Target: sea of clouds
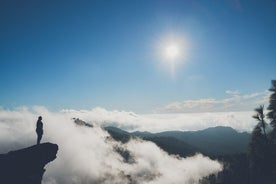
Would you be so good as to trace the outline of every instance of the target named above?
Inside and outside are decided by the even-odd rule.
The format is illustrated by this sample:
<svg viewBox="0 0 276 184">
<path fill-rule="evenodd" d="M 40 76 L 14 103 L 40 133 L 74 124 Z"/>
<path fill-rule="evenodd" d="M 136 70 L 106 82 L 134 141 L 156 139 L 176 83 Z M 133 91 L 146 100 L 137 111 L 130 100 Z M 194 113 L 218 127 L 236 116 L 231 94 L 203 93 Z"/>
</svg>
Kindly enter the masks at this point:
<svg viewBox="0 0 276 184">
<path fill-rule="evenodd" d="M 123 111 L 113 111 L 107 110 L 103 108 L 94 108 L 90 110 L 81 110 L 65 109 L 60 112 L 69 117 L 78 117 L 83 120 L 87 122 L 101 126 L 115 126 L 130 132 L 135 131 L 143 131 L 158 132 L 171 130 L 190 131 L 200 130 L 211 127 L 220 126 L 228 126 L 233 128 L 241 132 L 246 131 L 250 133 L 256 124 L 256 122 L 251 116 L 255 113 L 251 111 L 223 112 L 215 112 L 193 113 L 173 113 L 141 114 L 137 114 L 133 112 Z"/>
<path fill-rule="evenodd" d="M 199 180 L 208 175 L 217 173 L 223 169 L 223 164 L 199 154 L 186 158 L 182 158 L 173 155 L 169 155 L 151 142 L 134 139 L 124 144 L 108 139 L 109 135 L 101 126 L 108 126 L 112 125 L 130 131 L 149 131 L 156 132 L 168 130 L 196 130 L 219 125 L 233 127 L 241 131 L 251 131 L 255 124 L 251 119 L 252 112 L 204 113 L 198 114 L 194 113 L 188 114 L 157 114 L 139 115 L 132 112 L 120 111 L 111 111 L 101 108 L 97 108 L 90 110 L 64 110 L 57 112 L 50 111 L 44 107 L 23 108 L 25 107 L 11 110 L 4 109 L 0 109 L 0 153 L 4 153 L 8 151 L 34 145 L 36 141 L 35 127 L 37 118 L 40 114 L 43 117 L 44 131 L 42 142 L 51 142 L 59 145 L 59 149 L 57 159 L 52 163 L 47 165 L 43 180 L 43 184 L 50 184 L 105 183 L 116 183 L 120 184 L 135 183 L 150 183 L 154 184 L 181 183 L 198 183 Z M 121 149 L 128 150 L 134 160 L 130 163 L 125 161 L 123 157 L 115 151 L 115 147 L 120 147 Z M 76 125 L 71 118 L 77 117 L 95 126 L 91 128 Z"/>
</svg>

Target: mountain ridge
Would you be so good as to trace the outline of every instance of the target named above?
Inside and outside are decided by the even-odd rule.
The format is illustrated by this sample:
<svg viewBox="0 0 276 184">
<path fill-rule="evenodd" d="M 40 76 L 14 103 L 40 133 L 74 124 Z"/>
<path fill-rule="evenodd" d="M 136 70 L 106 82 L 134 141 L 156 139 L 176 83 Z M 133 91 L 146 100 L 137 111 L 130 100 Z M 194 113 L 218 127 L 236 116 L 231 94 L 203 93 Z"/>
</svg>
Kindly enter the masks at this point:
<svg viewBox="0 0 276 184">
<path fill-rule="evenodd" d="M 168 131 L 153 133 L 146 131 L 139 131 L 129 132 L 114 126 L 104 126 L 103 129 L 107 131 L 114 140 L 124 143 L 128 142 L 131 138 L 140 138 L 154 143 L 169 154 L 173 154 L 178 155 L 184 157 L 193 155 L 196 153 L 201 153 L 205 155 L 210 156 L 230 155 L 237 154 L 246 153 L 251 134 L 244 132 L 239 132 L 231 127 L 223 126 L 210 127 L 202 130 L 194 131 Z M 81 124 L 74 122 L 79 125 L 84 125 L 83 123 Z"/>
<path fill-rule="evenodd" d="M 125 131 L 118 128 L 107 127 L 107 131 L 112 134 L 112 129 L 115 130 L 116 129 L 116 139 L 120 141 L 120 136 L 125 137 L 124 142 L 126 142 L 129 138 L 134 137 L 138 137 L 150 141 L 154 142 L 160 147 L 165 149 L 165 151 L 171 150 L 168 152 L 174 154 L 176 153 L 187 156 L 196 152 L 200 152 L 206 155 L 214 156 L 215 155 L 235 154 L 244 153 L 247 151 L 247 146 L 250 138 L 250 134 L 246 132 L 239 132 L 231 127 L 221 126 L 214 127 L 210 127 L 202 130 L 194 131 L 168 131 L 153 133 L 147 131 L 141 132 L 140 131 L 130 132 Z M 180 151 L 179 147 L 186 147 L 187 149 L 184 154 Z M 121 131 L 124 134 L 120 134 Z M 124 136 L 126 134 L 127 138 Z M 173 146 L 175 149 L 172 149 Z M 178 151 L 174 150 L 178 149 Z"/>
</svg>

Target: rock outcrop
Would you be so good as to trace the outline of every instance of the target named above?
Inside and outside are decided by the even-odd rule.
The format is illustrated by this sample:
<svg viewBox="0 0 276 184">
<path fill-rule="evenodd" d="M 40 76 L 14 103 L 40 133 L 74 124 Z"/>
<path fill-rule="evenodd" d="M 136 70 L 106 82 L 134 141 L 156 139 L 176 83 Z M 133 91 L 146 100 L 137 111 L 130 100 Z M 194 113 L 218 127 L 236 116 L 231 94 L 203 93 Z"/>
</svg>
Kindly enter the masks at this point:
<svg viewBox="0 0 276 184">
<path fill-rule="evenodd" d="M 45 171 L 44 167 L 48 163 L 54 160 L 56 156 L 58 149 L 58 145 L 50 143 L 44 143 L 39 145 L 35 145 L 30 147 L 14 151 L 10 151 L 9 153 L 4 154 L 0 154 L 0 183 L 7 184 L 41 184 L 42 178 Z"/>
</svg>

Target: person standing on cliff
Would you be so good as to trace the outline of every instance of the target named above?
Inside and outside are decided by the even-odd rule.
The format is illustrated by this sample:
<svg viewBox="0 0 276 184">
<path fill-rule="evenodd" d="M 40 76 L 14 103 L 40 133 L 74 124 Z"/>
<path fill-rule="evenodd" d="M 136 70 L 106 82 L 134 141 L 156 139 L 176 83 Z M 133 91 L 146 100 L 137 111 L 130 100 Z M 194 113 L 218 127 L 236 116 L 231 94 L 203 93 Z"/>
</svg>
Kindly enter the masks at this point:
<svg viewBox="0 0 276 184">
<path fill-rule="evenodd" d="M 39 115 L 36 125 L 37 140 L 37 145 L 39 145 L 43 134 L 43 128 L 42 117 L 40 116 Z"/>
</svg>

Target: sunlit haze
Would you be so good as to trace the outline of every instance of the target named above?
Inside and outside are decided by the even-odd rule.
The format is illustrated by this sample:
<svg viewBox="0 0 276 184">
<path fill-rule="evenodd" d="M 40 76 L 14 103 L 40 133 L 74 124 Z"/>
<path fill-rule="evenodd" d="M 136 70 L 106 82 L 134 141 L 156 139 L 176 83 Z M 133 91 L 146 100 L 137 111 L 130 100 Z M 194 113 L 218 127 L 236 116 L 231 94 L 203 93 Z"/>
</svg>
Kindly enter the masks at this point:
<svg viewBox="0 0 276 184">
<path fill-rule="evenodd" d="M 83 1 L 69 0 L 1 0 L 0 5 L 0 184 L 11 183 L 2 181 L 2 175 L 14 179 L 19 179 L 14 168 L 27 172 L 26 180 L 39 180 L 43 176 L 42 184 L 178 184 L 225 183 L 249 184 L 241 181 L 256 181 L 248 178 L 250 174 L 263 176 L 259 183 L 272 184 L 276 182 L 276 160 L 271 161 L 270 157 L 276 158 L 276 126 L 273 108 L 276 109 L 275 100 L 271 97 L 276 88 L 276 69 L 276 0 L 87 0 Z M 28 156 L 24 151 L 6 153 L 23 148 L 29 150 L 41 149 L 36 153 L 50 154 L 53 161 L 44 166 L 40 156 Z M 4 159 L 8 162 L 21 153 L 28 157 L 33 167 L 16 166 L 26 162 L 14 161 L 15 166 L 3 166 Z M 48 152 L 44 145 L 52 145 L 56 151 L 58 145 L 57 155 Z M 250 164 L 249 150 L 256 156 L 257 164 Z M 249 141 L 253 140 L 258 144 L 265 143 L 257 149 Z M 269 174 L 274 177 L 273 183 L 264 180 Z M 40 164 L 38 177 L 36 164 Z M 30 168 L 35 175 L 27 173 Z M 268 163 L 272 166 L 263 169 Z M 39 163 L 31 159 L 38 159 Z"/>
</svg>

